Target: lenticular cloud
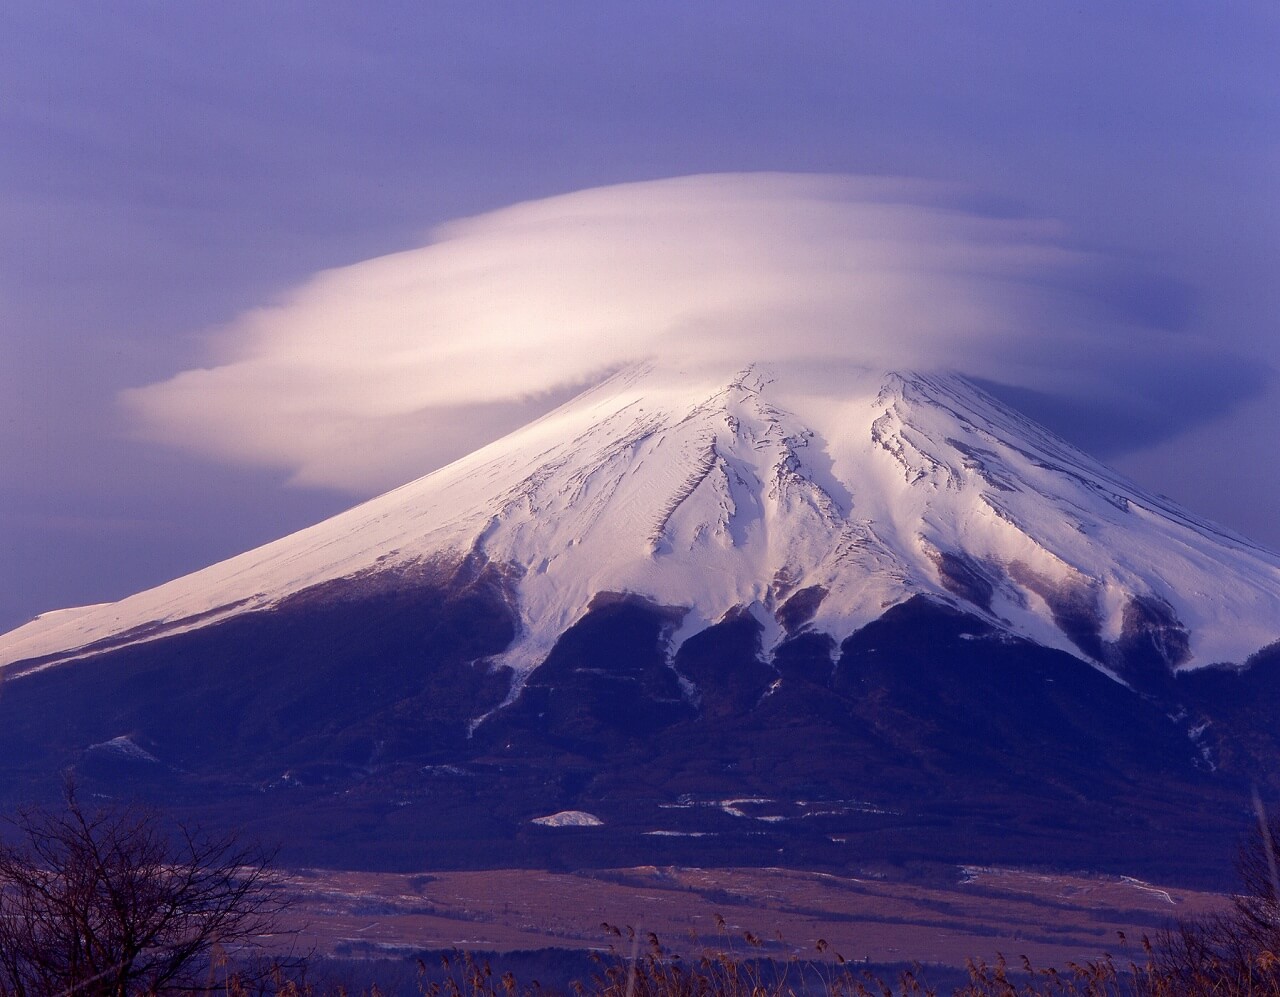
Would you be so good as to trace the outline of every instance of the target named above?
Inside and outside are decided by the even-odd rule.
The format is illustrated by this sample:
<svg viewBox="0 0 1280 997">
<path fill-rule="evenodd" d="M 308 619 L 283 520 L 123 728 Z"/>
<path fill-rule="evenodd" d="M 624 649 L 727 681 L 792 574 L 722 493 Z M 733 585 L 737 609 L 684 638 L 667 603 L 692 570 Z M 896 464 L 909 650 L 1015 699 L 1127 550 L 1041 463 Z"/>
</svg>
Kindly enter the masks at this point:
<svg viewBox="0 0 1280 997">
<path fill-rule="evenodd" d="M 218 362 L 124 394 L 124 401 L 146 436 L 233 461 L 287 468 L 295 481 L 363 491 L 411 479 L 514 428 L 623 363 L 651 357 L 685 365 L 746 363 L 944 367 L 1009 384 L 1102 393 L 1140 355 L 1150 356 L 1149 331 L 1124 321 L 1090 298 L 1087 288 L 1105 263 L 1068 245 L 1055 223 L 967 211 L 950 188 L 904 180 L 781 174 L 699 176 L 599 188 L 519 205 L 441 226 L 425 246 L 321 273 L 271 306 L 248 312 L 216 335 Z"/>
</svg>

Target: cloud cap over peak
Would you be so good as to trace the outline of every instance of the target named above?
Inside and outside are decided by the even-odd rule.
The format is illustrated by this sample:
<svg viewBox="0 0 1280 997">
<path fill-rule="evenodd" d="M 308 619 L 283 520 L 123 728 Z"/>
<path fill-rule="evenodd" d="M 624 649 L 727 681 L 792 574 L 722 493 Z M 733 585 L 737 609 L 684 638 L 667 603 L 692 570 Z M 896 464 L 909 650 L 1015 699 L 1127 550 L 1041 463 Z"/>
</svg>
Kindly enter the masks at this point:
<svg viewBox="0 0 1280 997">
<path fill-rule="evenodd" d="M 1178 309 L 1146 307 L 1148 287 L 1112 260 L 1073 245 L 1056 222 L 979 211 L 964 192 L 943 185 L 893 178 L 771 173 L 702 175 L 597 188 L 525 203 L 440 226 L 425 246 L 320 273 L 273 305 L 252 311 L 215 333 L 213 365 L 123 393 L 123 400 L 144 436 L 227 460 L 288 469 L 296 481 L 366 492 L 414 478 L 516 427 L 622 363 L 659 356 L 688 365 L 838 361 L 884 367 L 946 367 L 1036 396 L 1069 397 L 1118 409 L 1154 410 L 1170 424 L 1220 411 L 1260 376 L 1178 331 Z M 1157 388 L 1170 382 L 1207 384 L 1199 400 L 1172 406 Z"/>
</svg>

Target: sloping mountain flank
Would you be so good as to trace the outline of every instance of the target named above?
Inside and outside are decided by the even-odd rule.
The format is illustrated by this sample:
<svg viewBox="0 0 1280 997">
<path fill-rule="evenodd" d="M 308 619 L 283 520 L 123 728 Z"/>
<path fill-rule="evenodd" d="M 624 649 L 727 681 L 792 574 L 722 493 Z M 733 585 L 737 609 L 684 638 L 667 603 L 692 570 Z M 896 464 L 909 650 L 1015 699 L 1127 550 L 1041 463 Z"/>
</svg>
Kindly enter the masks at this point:
<svg viewBox="0 0 1280 997">
<path fill-rule="evenodd" d="M 650 362 L 621 369 L 561 408 L 457 462 L 311 528 L 116 603 L 50 613 L 0 638 L 0 804 L 54 792 L 67 769 L 91 792 L 149 796 L 204 823 L 246 825 L 285 844 L 290 861 L 392 868 L 521 864 L 774 864 L 840 868 L 939 861 L 1052 863 L 1144 874 L 1200 876 L 1217 855 L 1224 869 L 1256 787 L 1268 805 L 1280 799 L 1280 557 L 1137 486 L 953 373 L 748 365 L 717 371 Z M 591 813 L 599 824 L 547 825 L 546 815 Z"/>
</svg>

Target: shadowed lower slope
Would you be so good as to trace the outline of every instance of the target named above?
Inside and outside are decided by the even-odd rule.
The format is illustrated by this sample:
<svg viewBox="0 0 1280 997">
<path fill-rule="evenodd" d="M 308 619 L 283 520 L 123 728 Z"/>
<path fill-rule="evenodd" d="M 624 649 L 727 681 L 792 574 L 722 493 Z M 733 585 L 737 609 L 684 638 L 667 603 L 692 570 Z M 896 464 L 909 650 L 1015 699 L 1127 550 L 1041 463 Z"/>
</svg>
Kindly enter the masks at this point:
<svg viewBox="0 0 1280 997">
<path fill-rule="evenodd" d="M 483 865 L 748 864 L 836 867 L 932 861 L 1056 864 L 1196 877 L 1223 868 L 1247 807 L 1250 781 L 1264 783 L 1280 757 L 1265 703 L 1280 701 L 1276 662 L 1260 661 L 1250 672 L 1199 672 L 1142 689 L 1129 688 L 1070 655 L 1011 637 L 976 618 L 920 597 L 892 609 L 842 642 L 802 629 L 766 657 L 755 617 L 741 610 L 685 642 L 668 661 L 672 612 L 632 596 L 601 599 L 560 640 L 511 701 L 511 674 L 488 664 L 516 635 L 504 571 L 473 565 L 444 581 L 407 583 L 353 600 L 314 591 L 272 610 L 10 680 L 0 694 L 0 790 L 5 804 L 56 791 L 60 771 L 71 768 L 86 791 L 149 796 L 210 823 L 245 824 L 284 841 L 289 861 L 394 868 Z M 564 810 L 585 810 L 603 819 L 603 827 L 547 828 L 529 821 Z"/>
</svg>

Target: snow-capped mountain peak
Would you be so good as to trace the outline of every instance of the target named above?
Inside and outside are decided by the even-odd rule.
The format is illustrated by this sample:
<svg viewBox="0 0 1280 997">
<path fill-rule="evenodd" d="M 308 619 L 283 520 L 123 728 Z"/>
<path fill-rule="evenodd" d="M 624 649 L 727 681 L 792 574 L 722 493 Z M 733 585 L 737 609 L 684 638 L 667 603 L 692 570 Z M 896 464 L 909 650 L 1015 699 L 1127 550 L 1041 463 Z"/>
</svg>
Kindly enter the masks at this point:
<svg viewBox="0 0 1280 997">
<path fill-rule="evenodd" d="M 804 628 L 842 638 L 920 593 L 959 606 L 1017 637 L 1069 651 L 1122 678 L 1129 646 L 1143 640 L 1172 668 L 1243 661 L 1280 636 L 1280 558 L 1141 489 L 956 375 L 830 367 L 820 372 L 749 366 L 730 371 L 683 371 L 652 362 L 626 367 L 554 412 L 453 464 L 299 533 L 114 604 L 48 614 L 0 639 L 0 663 L 42 666 L 207 625 L 247 612 L 267 610 L 321 588 L 331 597 L 444 572 L 468 559 L 496 565 L 506 579 L 521 632 L 500 661 L 526 676 L 602 593 L 630 593 L 673 610 L 673 645 L 742 607 L 761 621 L 769 646 Z"/>
</svg>

